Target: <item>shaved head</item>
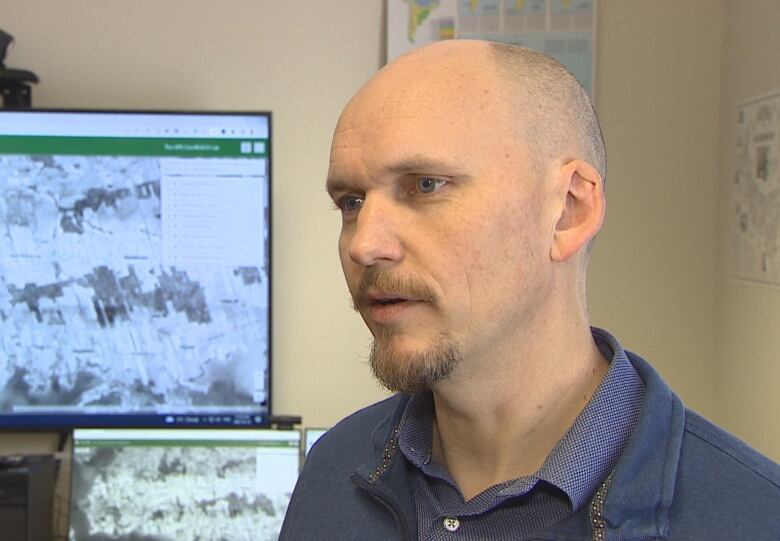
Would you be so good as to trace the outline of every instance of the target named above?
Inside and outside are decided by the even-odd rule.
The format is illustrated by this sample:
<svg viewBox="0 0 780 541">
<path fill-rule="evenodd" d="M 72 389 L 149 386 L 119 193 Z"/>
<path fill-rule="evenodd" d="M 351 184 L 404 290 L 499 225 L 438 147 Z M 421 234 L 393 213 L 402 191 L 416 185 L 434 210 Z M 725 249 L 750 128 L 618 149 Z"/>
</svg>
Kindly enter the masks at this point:
<svg viewBox="0 0 780 541">
<path fill-rule="evenodd" d="M 502 79 L 508 86 L 512 107 L 517 119 L 516 126 L 522 138 L 532 149 L 532 157 L 542 169 L 545 163 L 558 158 L 580 158 L 591 164 L 606 182 L 606 153 L 601 129 L 590 98 L 575 77 L 559 62 L 551 57 L 524 47 L 504 43 L 490 42 L 490 49 L 496 68 Z"/>
<path fill-rule="evenodd" d="M 601 128 L 592 103 L 587 93 L 568 69 L 552 57 L 524 47 L 504 43 L 458 39 L 438 42 L 412 51 L 387 65 L 359 91 L 350 104 L 361 99 L 361 95 L 380 86 L 388 79 L 405 73 L 411 83 L 407 85 L 396 85 L 385 100 L 394 104 L 431 99 L 432 103 L 442 103 L 441 96 L 416 94 L 415 87 L 416 80 L 439 76 L 441 83 L 439 91 L 457 93 L 446 100 L 455 106 L 458 92 L 471 101 L 476 95 L 498 107 L 506 107 L 519 142 L 527 148 L 536 171 L 541 174 L 549 163 L 557 160 L 582 159 L 592 164 L 605 183 L 607 172 L 606 153 Z M 484 87 L 482 92 L 476 92 L 474 86 Z M 345 111 L 348 117 L 349 105 Z"/>
</svg>

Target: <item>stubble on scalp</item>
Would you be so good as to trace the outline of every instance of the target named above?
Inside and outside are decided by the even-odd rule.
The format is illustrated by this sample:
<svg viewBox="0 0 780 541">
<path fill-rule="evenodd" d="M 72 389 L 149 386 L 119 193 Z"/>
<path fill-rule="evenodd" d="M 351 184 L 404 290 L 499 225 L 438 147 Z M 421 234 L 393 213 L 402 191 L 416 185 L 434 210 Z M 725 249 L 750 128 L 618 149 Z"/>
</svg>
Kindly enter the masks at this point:
<svg viewBox="0 0 780 541">
<path fill-rule="evenodd" d="M 534 165 L 539 172 L 543 171 L 547 162 L 557 158 L 571 158 L 570 153 L 590 163 L 599 173 L 605 183 L 607 174 L 607 161 L 602 130 L 591 99 L 572 73 L 561 63 L 545 54 L 513 44 L 490 42 L 489 48 L 494 65 L 501 80 L 505 83 L 509 98 L 508 107 L 522 141 L 531 147 L 531 154 L 537 161 Z"/>
<path fill-rule="evenodd" d="M 513 44 L 490 42 L 489 47 L 494 65 L 500 78 L 506 85 L 509 109 L 520 137 L 530 148 L 533 169 L 536 174 L 543 174 L 547 164 L 559 159 L 581 158 L 597 170 L 602 180 L 602 190 L 606 190 L 607 168 L 607 158 L 603 134 L 593 103 L 585 90 L 570 71 L 561 63 L 548 55 Z M 585 306 L 585 290 L 586 270 L 596 237 L 589 240 L 582 252 L 580 279 L 581 303 Z"/>
</svg>

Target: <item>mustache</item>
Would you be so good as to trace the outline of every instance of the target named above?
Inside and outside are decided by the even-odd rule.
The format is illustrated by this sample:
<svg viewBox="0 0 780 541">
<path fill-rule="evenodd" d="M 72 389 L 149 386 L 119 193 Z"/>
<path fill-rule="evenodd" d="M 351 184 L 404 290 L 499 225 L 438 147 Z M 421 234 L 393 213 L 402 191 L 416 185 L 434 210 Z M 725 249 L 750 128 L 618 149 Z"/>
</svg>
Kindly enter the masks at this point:
<svg viewBox="0 0 780 541">
<path fill-rule="evenodd" d="M 350 291 L 352 308 L 357 311 L 372 304 L 372 300 L 368 297 L 368 290 L 373 288 L 399 297 L 412 298 L 423 302 L 434 303 L 437 299 L 435 292 L 425 283 L 415 278 L 398 276 L 387 270 L 375 267 L 368 267 L 362 275 L 356 288 Z"/>
</svg>

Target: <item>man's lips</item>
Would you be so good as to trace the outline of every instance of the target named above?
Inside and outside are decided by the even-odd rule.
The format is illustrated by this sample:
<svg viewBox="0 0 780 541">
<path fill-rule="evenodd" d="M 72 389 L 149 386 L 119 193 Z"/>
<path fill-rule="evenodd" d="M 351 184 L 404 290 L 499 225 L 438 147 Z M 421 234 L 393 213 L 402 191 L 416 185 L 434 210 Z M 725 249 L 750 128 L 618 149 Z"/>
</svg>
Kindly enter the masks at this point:
<svg viewBox="0 0 780 541">
<path fill-rule="evenodd" d="M 413 276 L 403 276 L 396 270 L 387 269 L 377 266 L 369 266 L 363 270 L 353 290 L 351 287 L 352 306 L 363 313 L 364 317 L 369 316 L 368 312 L 372 310 L 385 309 L 389 307 L 406 307 L 428 305 L 435 305 L 437 296 L 434 291 L 424 282 Z"/>
<path fill-rule="evenodd" d="M 401 317 L 409 308 L 429 303 L 425 300 L 401 294 L 373 291 L 369 291 L 363 298 L 361 304 L 364 310 L 364 314 L 377 323 L 389 323 Z"/>
<path fill-rule="evenodd" d="M 384 306 L 410 302 L 423 302 L 422 300 L 414 297 L 398 293 L 378 291 L 369 291 L 365 294 L 363 304 L 367 306 Z"/>
</svg>

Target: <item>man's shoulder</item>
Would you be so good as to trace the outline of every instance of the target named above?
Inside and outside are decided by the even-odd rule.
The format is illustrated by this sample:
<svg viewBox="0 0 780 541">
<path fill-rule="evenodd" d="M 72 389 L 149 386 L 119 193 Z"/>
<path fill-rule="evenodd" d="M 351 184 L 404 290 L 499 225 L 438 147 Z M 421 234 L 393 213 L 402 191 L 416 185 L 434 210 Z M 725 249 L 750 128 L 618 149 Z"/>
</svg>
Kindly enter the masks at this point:
<svg viewBox="0 0 780 541">
<path fill-rule="evenodd" d="M 386 399 L 363 408 L 348 416 L 336 424 L 319 439 L 311 451 L 311 456 L 316 460 L 317 454 L 321 458 L 334 455 L 351 455 L 351 460 L 367 459 L 373 452 L 377 446 L 385 444 L 408 398 L 403 395 L 395 395 Z"/>
<path fill-rule="evenodd" d="M 678 475 L 693 475 L 693 479 L 700 480 L 695 474 L 714 467 L 719 468 L 719 475 L 736 477 L 746 482 L 758 484 L 780 497 L 780 466 L 754 449 L 734 435 L 713 423 L 691 409 L 684 407 L 681 400 L 671 390 L 647 361 L 633 353 L 626 351 L 627 355 L 651 394 L 655 408 L 645 421 L 665 432 L 682 430 L 682 446 L 679 450 L 680 456 Z M 679 411 L 679 423 L 676 430 L 672 424 L 668 426 L 659 420 L 658 414 L 665 413 L 677 417 L 672 413 L 677 407 Z M 710 481 L 719 477 L 705 473 L 703 481 Z M 678 440 L 679 435 L 671 434 L 670 444 Z M 678 450 L 674 449 L 672 454 L 676 455 Z M 664 410 L 663 404 L 670 405 Z"/>
<path fill-rule="evenodd" d="M 365 407 L 355 412 L 341 420 L 332 430 L 332 432 L 350 432 L 378 425 L 384 422 L 390 422 L 399 410 L 408 400 L 408 396 L 397 394 Z"/>
<path fill-rule="evenodd" d="M 692 411 L 687 410 L 674 491 L 674 503 L 670 509 L 671 531 L 680 539 L 775 539 L 780 529 L 780 476 L 780 466 L 731 434 Z"/>
<path fill-rule="evenodd" d="M 697 413 L 686 409 L 685 436 L 683 441 L 682 456 L 683 464 L 687 465 L 686 461 L 693 461 L 709 468 L 718 468 L 720 476 L 736 477 L 763 485 L 770 492 L 774 491 L 777 497 L 780 498 L 780 465 L 763 455 L 731 433 L 716 425 Z"/>
<path fill-rule="evenodd" d="M 362 409 L 345 418 L 319 438 L 307 455 L 287 512 L 280 536 L 280 540 L 317 539 L 386 539 L 396 530 L 392 516 L 370 498 L 365 497 L 352 481 L 352 477 L 367 468 L 375 467 L 382 455 L 383 448 L 391 434 L 407 400 L 403 395 L 397 395 Z"/>
<path fill-rule="evenodd" d="M 636 521 L 637 509 L 623 503 L 641 501 L 651 513 L 647 513 L 645 526 L 651 527 L 657 536 L 669 536 L 673 539 L 727 539 L 776 540 L 780 527 L 780 466 L 725 430 L 684 406 L 681 401 L 648 363 L 633 353 L 626 352 L 646 386 L 645 409 L 637 430 L 639 435 L 632 448 L 634 453 L 624 462 L 629 466 L 616 477 L 612 492 L 624 497 L 617 507 L 623 514 L 616 513 L 618 519 Z"/>
<path fill-rule="evenodd" d="M 780 465 L 760 453 L 734 435 L 711 422 L 692 410 L 686 410 L 685 421 L 685 437 L 682 450 L 684 459 L 687 452 L 695 450 L 694 456 L 701 460 L 706 460 L 711 464 L 726 468 L 726 472 L 749 478 L 755 477 L 756 481 L 765 482 L 769 490 L 775 490 L 780 498 Z"/>
</svg>

